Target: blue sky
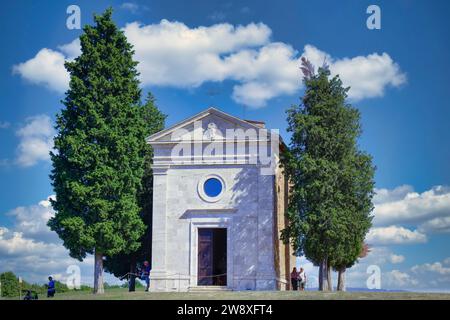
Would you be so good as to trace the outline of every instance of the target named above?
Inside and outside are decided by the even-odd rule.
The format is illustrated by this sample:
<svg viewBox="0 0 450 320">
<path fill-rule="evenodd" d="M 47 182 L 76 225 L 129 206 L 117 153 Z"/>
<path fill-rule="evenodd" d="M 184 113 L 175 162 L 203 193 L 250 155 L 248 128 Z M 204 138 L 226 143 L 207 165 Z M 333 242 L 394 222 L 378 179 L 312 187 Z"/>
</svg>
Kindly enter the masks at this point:
<svg viewBox="0 0 450 320">
<path fill-rule="evenodd" d="M 383 287 L 418 290 L 450 290 L 450 180 L 450 129 L 450 110 L 448 95 L 450 67 L 450 23 L 447 18 L 450 6 L 448 1 L 283 1 L 185 1 L 148 1 L 16 1 L 3 4 L 0 19 L 4 44 L 0 54 L 0 200 L 0 272 L 12 267 L 34 281 L 43 281 L 48 273 L 64 275 L 66 266 L 72 263 L 54 235 L 50 235 L 43 222 L 52 213 L 45 200 L 53 193 L 48 176 L 51 166 L 46 155 L 51 144 L 52 122 L 61 105 L 66 78 L 60 62 L 76 54 L 76 39 L 82 31 L 66 29 L 67 7 L 73 3 L 80 7 L 82 25 L 92 22 L 92 14 L 101 12 L 110 5 L 115 8 L 114 19 L 135 45 L 137 60 L 148 69 L 141 71 L 144 91 L 152 90 L 162 111 L 168 115 L 167 125 L 171 125 L 212 105 L 239 117 L 265 121 L 270 128 L 278 128 L 287 142 L 285 109 L 299 101 L 302 92 L 297 60 L 302 54 L 319 64 L 325 56 L 335 74 L 339 73 L 350 88 L 351 103 L 361 111 L 363 131 L 359 146 L 373 155 L 377 167 L 376 178 L 377 194 L 374 227 L 368 237 L 374 251 L 349 273 L 349 285 L 365 287 L 365 270 L 369 264 L 381 265 Z M 367 7 L 376 3 L 381 9 L 381 30 L 370 30 L 366 27 Z M 37 261 L 35 270 L 27 270 L 21 266 L 24 261 L 34 261 L 37 250 L 50 252 Z M 181 34 L 189 34 L 191 40 L 172 46 Z M 169 71 L 156 75 L 150 71 L 162 65 Z M 81 266 L 90 271 L 89 260 Z"/>
</svg>

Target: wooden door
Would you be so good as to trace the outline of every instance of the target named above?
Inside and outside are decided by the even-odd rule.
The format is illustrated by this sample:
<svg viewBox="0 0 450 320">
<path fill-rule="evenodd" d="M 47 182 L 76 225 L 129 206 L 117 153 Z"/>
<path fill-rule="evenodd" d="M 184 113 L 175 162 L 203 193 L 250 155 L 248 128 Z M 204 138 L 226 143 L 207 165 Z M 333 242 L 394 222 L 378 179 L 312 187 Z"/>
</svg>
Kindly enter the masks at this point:
<svg viewBox="0 0 450 320">
<path fill-rule="evenodd" d="M 199 228 L 198 231 L 198 285 L 213 285 L 213 280 L 212 276 L 213 274 L 213 229 Z"/>
</svg>

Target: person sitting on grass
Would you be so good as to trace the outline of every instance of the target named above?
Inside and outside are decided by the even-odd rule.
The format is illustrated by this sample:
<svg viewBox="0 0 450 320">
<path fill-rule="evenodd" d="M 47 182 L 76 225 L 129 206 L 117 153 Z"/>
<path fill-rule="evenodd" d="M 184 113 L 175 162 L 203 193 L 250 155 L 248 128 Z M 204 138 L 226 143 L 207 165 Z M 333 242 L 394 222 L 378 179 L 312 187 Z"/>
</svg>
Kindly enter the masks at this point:
<svg viewBox="0 0 450 320">
<path fill-rule="evenodd" d="M 23 299 L 24 300 L 35 300 L 35 298 L 34 298 L 31 290 L 25 290 L 26 293 Z"/>
<path fill-rule="evenodd" d="M 47 297 L 49 298 L 54 297 L 56 291 L 55 286 L 55 282 L 51 276 L 49 276 L 48 279 L 49 281 L 47 287 Z"/>
</svg>

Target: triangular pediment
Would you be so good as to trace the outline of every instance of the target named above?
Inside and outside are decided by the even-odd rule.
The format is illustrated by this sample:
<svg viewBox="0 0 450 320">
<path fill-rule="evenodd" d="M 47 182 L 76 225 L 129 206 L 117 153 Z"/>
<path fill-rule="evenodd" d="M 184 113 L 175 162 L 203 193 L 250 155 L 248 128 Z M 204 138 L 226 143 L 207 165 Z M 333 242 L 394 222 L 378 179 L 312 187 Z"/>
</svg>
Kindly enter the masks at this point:
<svg viewBox="0 0 450 320">
<path fill-rule="evenodd" d="M 240 129 L 244 130 L 253 129 L 257 130 L 261 128 L 253 123 L 251 123 L 233 116 L 212 107 L 211 107 L 203 111 L 168 128 L 152 135 L 147 138 L 147 143 L 160 143 L 178 141 L 187 139 L 192 140 L 203 139 L 211 139 L 216 140 L 225 138 L 228 129 Z"/>
</svg>

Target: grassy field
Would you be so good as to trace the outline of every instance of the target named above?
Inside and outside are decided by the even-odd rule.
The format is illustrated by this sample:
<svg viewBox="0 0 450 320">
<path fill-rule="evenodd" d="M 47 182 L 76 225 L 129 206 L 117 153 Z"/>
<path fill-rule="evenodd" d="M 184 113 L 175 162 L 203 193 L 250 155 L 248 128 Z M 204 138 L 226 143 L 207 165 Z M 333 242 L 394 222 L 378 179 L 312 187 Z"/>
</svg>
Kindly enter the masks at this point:
<svg viewBox="0 0 450 320">
<path fill-rule="evenodd" d="M 373 300 L 450 300 L 450 293 L 423 293 L 401 292 L 333 292 L 327 293 L 315 291 L 300 292 L 288 291 L 251 291 L 229 292 L 197 292 L 181 293 L 175 292 L 159 293 L 145 292 L 141 289 L 135 292 L 130 293 L 125 289 L 109 289 L 102 295 L 94 295 L 88 292 L 74 291 L 58 294 L 52 299 L 57 300 L 164 300 L 168 299 L 193 300 L 257 300 L 262 299 L 275 300 L 279 299 L 284 300 Z M 39 300 L 47 300 L 46 296 L 40 296 Z"/>
</svg>

